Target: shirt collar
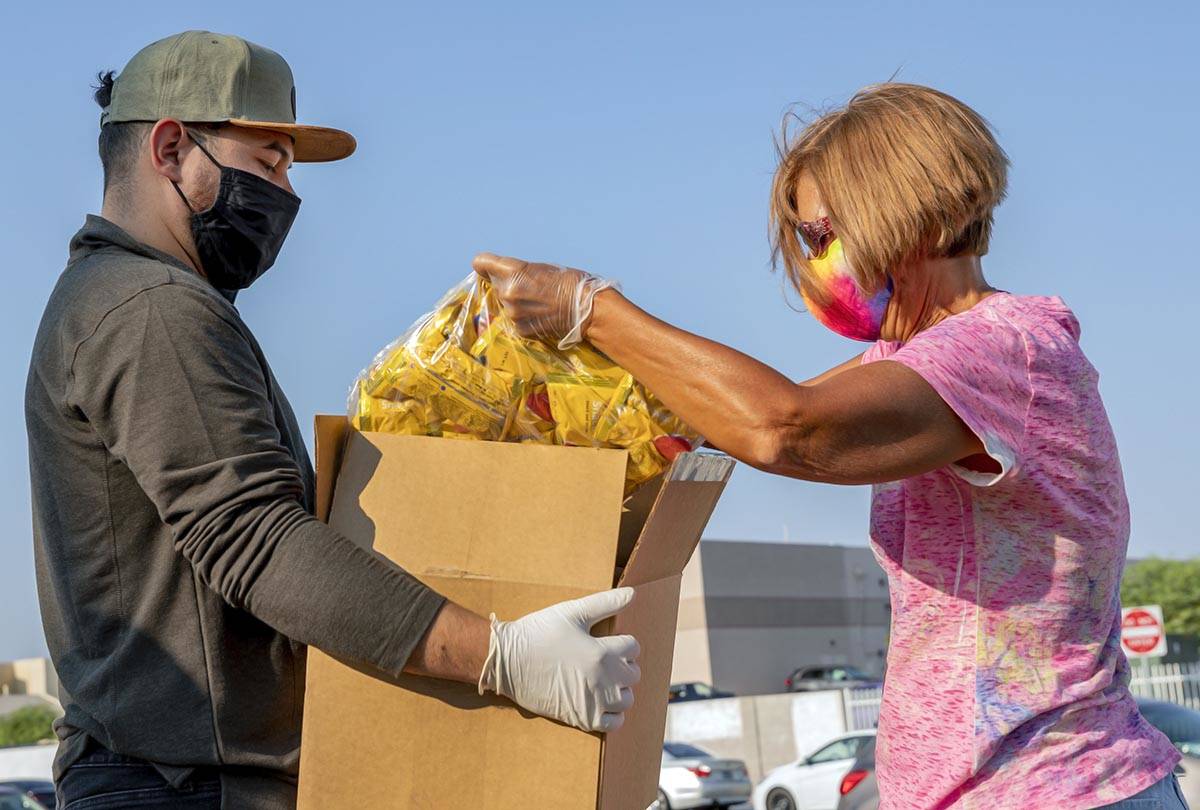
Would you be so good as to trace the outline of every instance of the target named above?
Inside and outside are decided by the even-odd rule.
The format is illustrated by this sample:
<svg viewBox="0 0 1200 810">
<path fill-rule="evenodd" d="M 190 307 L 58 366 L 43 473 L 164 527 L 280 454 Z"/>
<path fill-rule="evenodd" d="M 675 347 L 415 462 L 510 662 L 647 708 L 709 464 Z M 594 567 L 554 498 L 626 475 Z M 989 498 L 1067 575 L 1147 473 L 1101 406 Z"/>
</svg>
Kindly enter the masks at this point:
<svg viewBox="0 0 1200 810">
<path fill-rule="evenodd" d="M 194 275 L 199 276 L 193 268 L 176 257 L 139 241 L 126 231 L 110 221 L 98 215 L 88 214 L 80 230 L 71 238 L 69 263 L 73 263 L 88 255 L 101 250 L 115 248 L 160 261 Z M 236 298 L 237 290 L 222 290 L 214 287 L 215 290 L 232 304 Z"/>
</svg>

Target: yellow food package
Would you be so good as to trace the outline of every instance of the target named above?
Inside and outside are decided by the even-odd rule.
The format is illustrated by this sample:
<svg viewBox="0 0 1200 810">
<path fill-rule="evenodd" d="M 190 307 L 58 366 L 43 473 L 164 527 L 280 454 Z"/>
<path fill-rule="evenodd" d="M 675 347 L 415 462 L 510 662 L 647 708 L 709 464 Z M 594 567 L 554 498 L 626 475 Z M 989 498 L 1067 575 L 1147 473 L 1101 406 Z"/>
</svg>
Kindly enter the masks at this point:
<svg viewBox="0 0 1200 810">
<path fill-rule="evenodd" d="M 550 407 L 550 402 L 546 384 L 543 380 L 528 387 L 519 405 L 509 432 L 508 440 L 540 444 L 555 444 L 555 423 Z"/>
<path fill-rule="evenodd" d="M 358 395 L 354 412 L 351 415 L 351 423 L 358 430 L 409 434 L 416 435 L 440 435 L 440 425 L 423 403 L 410 399 L 387 399 L 371 396 L 368 391 L 368 381 L 364 378 L 358 382 Z"/>
<path fill-rule="evenodd" d="M 478 441 L 484 439 L 466 427 L 453 423 L 447 422 L 443 424 L 440 436 L 444 438 Z"/>
<path fill-rule="evenodd" d="M 613 421 L 608 430 L 606 440 L 617 447 L 630 448 L 637 444 L 652 441 L 654 437 L 665 432 L 663 427 L 655 422 L 647 405 L 641 386 L 634 385 L 616 409 Z"/>
<path fill-rule="evenodd" d="M 629 454 L 629 460 L 626 472 L 626 495 L 630 494 L 636 488 L 660 473 L 666 467 L 668 463 L 662 455 L 658 453 L 653 443 L 648 441 L 635 444 L 628 448 Z"/>
<path fill-rule="evenodd" d="M 420 319 L 401 338 L 384 348 L 352 386 L 349 408 L 350 420 L 356 429 L 470 440 L 494 440 L 628 449 L 626 493 L 663 471 L 677 453 L 697 447 L 703 441 L 619 366 L 586 342 L 565 350 L 519 336 L 485 281 L 473 275 L 441 299 L 432 312 Z"/>
<path fill-rule="evenodd" d="M 565 350 L 556 350 L 567 368 L 561 370 L 565 373 L 595 378 L 602 378 L 611 380 L 615 383 L 621 383 L 628 373 L 607 357 L 589 345 L 582 343 Z"/>
<path fill-rule="evenodd" d="M 634 385 L 633 378 L 626 373 L 619 380 L 609 376 L 594 376 L 576 373 L 558 373 L 547 376 L 547 390 L 551 414 L 555 423 L 555 435 L 560 444 L 580 446 L 603 446 L 608 443 L 608 435 L 617 423 L 620 408 L 625 402 Z"/>
<path fill-rule="evenodd" d="M 489 368 L 501 371 L 528 382 L 543 380 L 547 374 L 554 372 L 561 363 L 554 355 L 541 349 L 533 342 L 519 337 L 511 333 L 511 325 L 506 319 L 498 318 L 491 322 L 473 343 L 469 352 L 471 356 Z"/>
</svg>

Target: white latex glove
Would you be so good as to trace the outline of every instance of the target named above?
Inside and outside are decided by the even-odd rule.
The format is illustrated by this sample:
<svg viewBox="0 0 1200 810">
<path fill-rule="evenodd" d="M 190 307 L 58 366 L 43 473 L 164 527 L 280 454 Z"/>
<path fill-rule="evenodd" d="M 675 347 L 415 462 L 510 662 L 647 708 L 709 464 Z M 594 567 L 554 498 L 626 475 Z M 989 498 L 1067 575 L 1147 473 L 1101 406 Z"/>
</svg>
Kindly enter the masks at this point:
<svg viewBox="0 0 1200 810">
<path fill-rule="evenodd" d="M 634 598 L 633 588 L 619 588 L 556 604 L 512 622 L 499 621 L 492 614 L 489 650 L 478 684 L 480 695 L 489 690 L 506 697 L 528 710 L 587 731 L 612 731 L 622 726 L 625 711 L 633 705 L 632 687 L 641 677 L 636 659 L 641 649 L 633 635 L 594 637 L 588 633 L 592 625 L 623 610 Z"/>
<path fill-rule="evenodd" d="M 484 253 L 476 256 L 473 262 L 474 269 L 489 280 L 499 300 L 521 335 L 549 342 L 564 350 L 581 342 L 592 313 L 594 298 L 601 291 L 609 288 L 620 289 L 617 283 L 576 269 L 541 263 L 530 263 L 519 259 Z"/>
</svg>

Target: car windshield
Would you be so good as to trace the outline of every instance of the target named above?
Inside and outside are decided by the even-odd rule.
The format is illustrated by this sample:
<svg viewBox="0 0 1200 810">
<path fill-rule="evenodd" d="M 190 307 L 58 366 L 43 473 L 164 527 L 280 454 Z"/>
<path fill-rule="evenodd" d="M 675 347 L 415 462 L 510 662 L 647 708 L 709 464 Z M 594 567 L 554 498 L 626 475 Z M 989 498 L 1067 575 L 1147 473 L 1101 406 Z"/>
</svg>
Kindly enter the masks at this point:
<svg viewBox="0 0 1200 810">
<path fill-rule="evenodd" d="M 663 744 L 663 750 L 669 755 L 677 759 L 700 758 L 707 758 L 711 756 L 708 752 L 693 746 L 685 744 L 668 742 Z"/>
<path fill-rule="evenodd" d="M 838 667 L 831 670 L 831 680 L 870 680 L 870 676 L 857 669 L 850 667 Z"/>
<path fill-rule="evenodd" d="M 807 759 L 807 764 L 811 765 L 840 760 L 854 759 L 859 743 L 863 740 L 860 736 L 838 740 L 822 748 Z"/>
<path fill-rule="evenodd" d="M 18 794 L 12 793 L 0 794 L 0 810 L 45 810 L 44 806 L 34 800 Z"/>
<path fill-rule="evenodd" d="M 711 688 L 705 684 L 701 683 L 695 683 L 692 687 L 695 694 L 699 696 L 706 697 L 711 696 L 713 693 Z"/>
</svg>

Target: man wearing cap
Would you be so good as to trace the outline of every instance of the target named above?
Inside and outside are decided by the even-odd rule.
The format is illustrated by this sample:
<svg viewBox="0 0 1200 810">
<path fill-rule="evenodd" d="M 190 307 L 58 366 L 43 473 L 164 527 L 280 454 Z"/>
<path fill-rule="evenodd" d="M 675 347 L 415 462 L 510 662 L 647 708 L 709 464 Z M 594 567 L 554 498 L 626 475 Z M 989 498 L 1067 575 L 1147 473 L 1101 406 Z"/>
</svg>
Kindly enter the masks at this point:
<svg viewBox="0 0 1200 810">
<path fill-rule="evenodd" d="M 294 807 L 307 644 L 386 676 L 410 673 L 476 683 L 538 713 L 587 730 L 606 731 L 620 726 L 638 676 L 634 638 L 592 638 L 590 625 L 628 605 L 633 592 L 625 588 L 555 605 L 511 622 L 485 619 L 447 601 L 383 557 L 348 540 L 313 518 L 313 474 L 297 421 L 233 300 L 274 263 L 300 204 L 287 176 L 292 161 L 334 161 L 351 155 L 356 141 L 340 130 L 297 124 L 293 76 L 282 56 L 238 38 L 192 30 L 149 45 L 116 76 L 102 74 L 100 151 L 105 175 L 103 207 L 71 240 L 68 264 L 52 293 L 35 340 L 26 392 L 38 591 L 48 645 L 62 685 L 55 774 L 60 808 L 288 808 Z M 395 730 L 395 735 L 421 735 L 419 727 Z"/>
</svg>

